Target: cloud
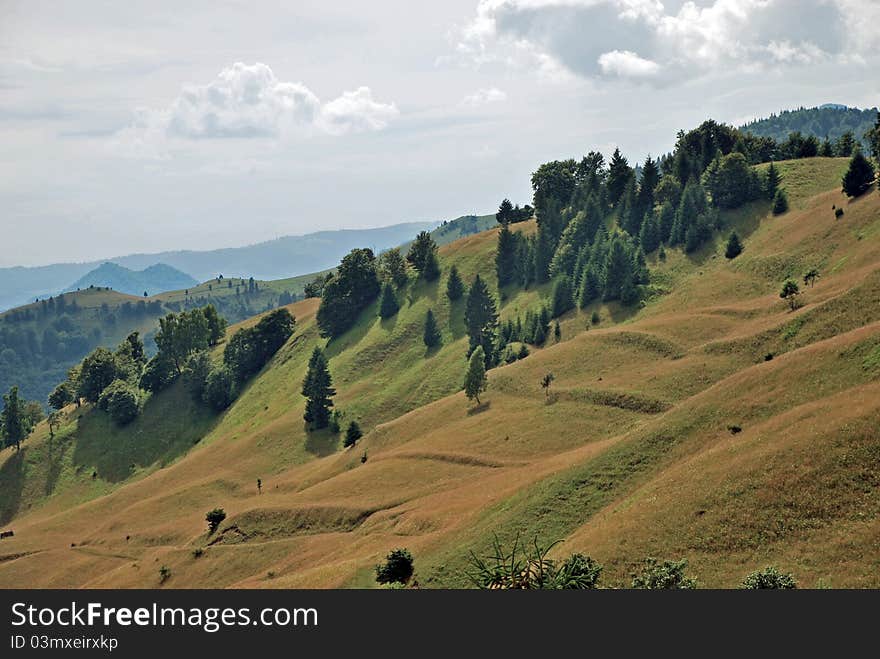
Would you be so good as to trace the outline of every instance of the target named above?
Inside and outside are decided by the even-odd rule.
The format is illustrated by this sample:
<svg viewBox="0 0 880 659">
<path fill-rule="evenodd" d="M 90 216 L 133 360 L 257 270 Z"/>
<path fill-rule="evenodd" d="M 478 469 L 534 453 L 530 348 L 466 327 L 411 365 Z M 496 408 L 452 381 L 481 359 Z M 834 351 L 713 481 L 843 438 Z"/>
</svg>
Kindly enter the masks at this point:
<svg viewBox="0 0 880 659">
<path fill-rule="evenodd" d="M 666 83 L 718 71 L 745 70 L 785 66 L 803 66 L 826 60 L 858 62 L 873 56 L 880 41 L 880 32 L 866 27 L 880 19 L 880 4 L 873 0 L 710 0 L 661 3 L 657 0 L 480 0 L 474 17 L 454 34 L 456 59 L 476 65 L 499 64 L 516 67 L 528 66 L 542 77 L 560 77 L 560 71 L 585 79 L 609 77 Z"/>
<path fill-rule="evenodd" d="M 115 135 L 114 145 L 124 151 L 132 151 L 154 157 L 165 149 L 162 143 L 170 139 L 197 140 L 210 139 L 286 138 L 294 136 L 335 135 L 382 130 L 400 114 L 394 103 L 383 103 L 374 99 L 370 88 L 362 86 L 325 103 L 303 83 L 279 81 L 269 66 L 260 62 L 250 65 L 238 62 L 220 72 L 216 79 L 205 85 L 187 85 L 165 109 L 139 109 L 132 124 Z"/>
<path fill-rule="evenodd" d="M 475 108 L 491 104 L 497 102 L 502 102 L 507 99 L 507 95 L 504 91 L 494 87 L 489 88 L 482 88 L 473 93 L 466 96 L 461 100 L 460 105 L 463 107 Z"/>
</svg>

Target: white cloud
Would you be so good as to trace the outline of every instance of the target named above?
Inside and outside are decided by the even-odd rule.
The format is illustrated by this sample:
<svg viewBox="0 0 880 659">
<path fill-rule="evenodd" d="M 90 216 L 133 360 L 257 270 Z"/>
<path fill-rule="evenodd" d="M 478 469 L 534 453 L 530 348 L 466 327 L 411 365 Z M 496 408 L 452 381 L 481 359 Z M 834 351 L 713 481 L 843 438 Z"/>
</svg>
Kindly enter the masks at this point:
<svg viewBox="0 0 880 659">
<path fill-rule="evenodd" d="M 474 108 L 488 105 L 492 103 L 506 101 L 507 95 L 504 91 L 494 87 L 480 89 L 475 92 L 464 97 L 459 104 L 464 107 Z"/>
<path fill-rule="evenodd" d="M 364 132 L 384 129 L 400 113 L 394 103 L 383 103 L 374 99 L 370 88 L 362 86 L 325 103 L 303 83 L 279 81 L 269 66 L 260 62 L 250 65 L 239 62 L 222 70 L 215 80 L 205 85 L 188 86 L 164 109 L 144 109 L 137 111 L 133 124 L 116 134 L 113 141 L 114 147 L 129 154 L 156 157 L 164 154 L 168 139 L 281 138 L 321 134 L 340 135 L 352 132 Z"/>
<path fill-rule="evenodd" d="M 493 62 L 515 67 L 527 66 L 541 76 L 562 70 L 583 78 L 618 77 L 665 82 L 716 71 L 729 71 L 785 66 L 803 66 L 826 60 L 855 63 L 872 57 L 880 40 L 880 31 L 867 27 L 880 19 L 880 4 L 874 0 L 710 0 L 661 3 L 657 0 L 480 0 L 474 18 L 455 35 L 455 50 L 458 58 L 481 66 Z"/>
<path fill-rule="evenodd" d="M 623 51 L 616 50 L 601 54 L 598 61 L 603 74 L 623 77 L 642 78 L 654 76 L 659 72 L 660 66 L 655 62 L 643 58 L 631 51 Z"/>
</svg>

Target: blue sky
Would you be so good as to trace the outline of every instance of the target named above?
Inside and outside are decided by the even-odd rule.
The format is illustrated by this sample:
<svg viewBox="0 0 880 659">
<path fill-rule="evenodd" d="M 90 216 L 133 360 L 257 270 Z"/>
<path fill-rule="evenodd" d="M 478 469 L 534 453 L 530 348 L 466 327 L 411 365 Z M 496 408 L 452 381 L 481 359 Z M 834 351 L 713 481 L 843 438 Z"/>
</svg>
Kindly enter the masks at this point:
<svg viewBox="0 0 880 659">
<path fill-rule="evenodd" d="M 0 1 L 0 198 L 4 223 L 0 266 L 94 259 L 120 254 L 178 248 L 208 249 L 331 228 L 375 226 L 493 211 L 502 197 L 528 202 L 530 173 L 541 161 L 619 147 L 634 161 L 668 150 L 676 132 L 709 117 L 736 123 L 784 108 L 833 102 L 865 107 L 880 104 L 877 74 L 880 4 L 871 0 L 705 0 L 701 2 L 642 0 L 482 0 L 338 2 L 19 2 Z"/>
</svg>

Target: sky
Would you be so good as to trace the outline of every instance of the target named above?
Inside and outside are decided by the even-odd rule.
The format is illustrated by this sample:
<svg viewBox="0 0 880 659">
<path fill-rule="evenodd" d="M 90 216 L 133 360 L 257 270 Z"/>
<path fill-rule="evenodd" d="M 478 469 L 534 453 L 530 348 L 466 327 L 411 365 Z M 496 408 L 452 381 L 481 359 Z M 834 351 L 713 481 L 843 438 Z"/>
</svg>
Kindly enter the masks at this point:
<svg viewBox="0 0 880 659">
<path fill-rule="evenodd" d="M 677 130 L 692 128 L 707 118 L 737 124 L 783 109 L 833 102 L 859 107 L 879 106 L 880 1 L 874 0 L 485 0 L 316 2 L 80 0 L 68 3 L 0 0 L 0 267 L 91 260 L 136 252 L 227 247 L 326 229 L 370 227 L 493 212 L 505 196 L 520 204 L 530 201 L 529 175 L 542 162 L 620 147 L 633 163 L 671 150 Z"/>
</svg>

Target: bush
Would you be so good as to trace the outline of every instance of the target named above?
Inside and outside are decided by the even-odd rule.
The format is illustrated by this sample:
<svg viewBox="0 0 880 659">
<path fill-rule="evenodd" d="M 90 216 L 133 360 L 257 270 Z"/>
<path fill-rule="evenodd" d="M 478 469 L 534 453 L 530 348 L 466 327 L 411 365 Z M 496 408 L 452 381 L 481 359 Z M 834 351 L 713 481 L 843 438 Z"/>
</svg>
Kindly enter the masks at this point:
<svg viewBox="0 0 880 659">
<path fill-rule="evenodd" d="M 351 421 L 347 429 L 345 439 L 343 445 L 347 448 L 356 444 L 356 443 L 363 435 L 358 423 L 355 421 Z"/>
<path fill-rule="evenodd" d="M 580 554 L 572 554 L 560 565 L 548 557 L 549 552 L 557 543 L 544 547 L 539 544 L 536 537 L 531 547 L 521 544 L 517 536 L 510 551 L 504 550 L 496 537 L 493 544 L 493 554 L 484 560 L 471 553 L 472 571 L 467 575 L 478 588 L 489 589 L 595 589 L 603 568 L 591 558 Z"/>
<path fill-rule="evenodd" d="M 163 583 L 168 580 L 171 576 L 171 572 L 170 568 L 165 565 L 162 565 L 159 570 L 160 579 L 160 583 Z"/>
<path fill-rule="evenodd" d="M 734 259 L 742 253 L 743 249 L 741 242 L 736 232 L 732 232 L 727 243 L 725 254 L 726 259 Z"/>
<path fill-rule="evenodd" d="M 773 215 L 779 215 L 788 211 L 789 205 L 786 193 L 782 189 L 778 189 L 774 197 L 773 204 Z"/>
<path fill-rule="evenodd" d="M 399 548 L 390 552 L 386 557 L 384 565 L 376 565 L 375 569 L 376 573 L 376 583 L 385 584 L 397 583 L 406 584 L 412 576 L 413 572 L 413 557 L 407 549 Z"/>
<path fill-rule="evenodd" d="M 137 389 L 123 380 L 115 380 L 102 392 L 98 401 L 99 408 L 107 412 L 114 423 L 121 426 L 130 422 L 137 417 L 139 410 L 139 397 Z"/>
<path fill-rule="evenodd" d="M 227 367 L 223 366 L 211 369 L 206 378 L 203 390 L 203 396 L 202 400 L 213 409 L 219 412 L 228 408 L 235 398 L 235 384 L 233 376 Z"/>
<path fill-rule="evenodd" d="M 530 352 L 528 348 L 525 344 L 522 344 L 517 354 L 517 359 L 523 359 L 529 356 Z"/>
<path fill-rule="evenodd" d="M 205 518 L 209 527 L 209 535 L 214 533 L 222 522 L 225 520 L 226 516 L 224 509 L 220 508 L 215 508 L 207 513 Z"/>
<path fill-rule="evenodd" d="M 844 209 L 842 208 L 836 208 L 835 211 L 835 219 L 837 219 L 841 218 L 844 214 Z"/>
<path fill-rule="evenodd" d="M 696 589 L 696 580 L 685 576 L 684 571 L 687 566 L 687 560 L 658 562 L 656 558 L 645 558 L 645 564 L 641 572 L 632 579 L 632 588 L 637 589 L 665 590 L 674 589 Z"/>
<path fill-rule="evenodd" d="M 762 570 L 756 571 L 748 575 L 744 580 L 741 587 L 745 589 L 797 589 L 796 582 L 791 574 L 781 573 L 774 567 L 770 566 Z"/>
</svg>

